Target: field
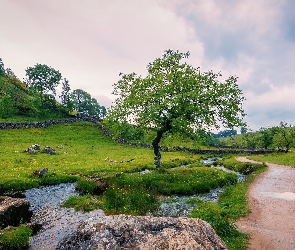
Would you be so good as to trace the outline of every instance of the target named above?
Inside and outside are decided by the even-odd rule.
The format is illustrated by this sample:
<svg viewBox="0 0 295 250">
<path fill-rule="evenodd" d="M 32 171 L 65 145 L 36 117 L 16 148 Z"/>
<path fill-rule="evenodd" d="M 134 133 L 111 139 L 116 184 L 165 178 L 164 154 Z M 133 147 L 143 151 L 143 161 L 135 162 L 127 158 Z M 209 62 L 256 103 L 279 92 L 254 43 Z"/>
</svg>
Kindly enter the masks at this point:
<svg viewBox="0 0 295 250">
<path fill-rule="evenodd" d="M 63 182 L 77 182 L 76 188 L 80 190 L 83 195 L 71 198 L 62 205 L 73 207 L 78 210 L 89 211 L 96 208 L 101 208 L 109 214 L 125 213 L 135 215 L 143 215 L 149 211 L 153 211 L 158 205 L 160 196 L 174 194 L 190 194 L 206 192 L 213 188 L 220 187 L 225 187 L 225 191 L 220 197 L 219 203 L 202 203 L 192 212 L 192 217 L 198 217 L 208 221 L 222 238 L 230 249 L 242 249 L 246 247 L 247 237 L 236 230 L 233 224 L 234 220 L 247 214 L 246 193 L 247 188 L 257 173 L 263 171 L 264 167 L 258 166 L 252 168 L 245 183 L 236 184 L 237 179 L 236 175 L 203 166 L 199 163 L 200 156 L 181 152 L 162 152 L 162 167 L 161 171 L 156 171 L 153 162 L 153 150 L 149 149 L 132 147 L 118 144 L 109 138 L 105 137 L 94 124 L 86 122 L 56 125 L 47 128 L 39 129 L 0 130 L 0 155 L 1 159 L 0 166 L 0 193 L 22 190 L 47 184 L 55 184 Z M 236 162 L 232 156 L 227 156 L 223 164 L 232 168 L 245 169 L 244 165 Z M 24 151 L 32 144 L 39 144 L 42 148 L 32 155 Z M 48 173 L 41 177 L 37 177 L 32 174 L 33 170 L 48 168 Z M 47 145 L 57 150 L 57 154 L 51 154 L 42 153 L 42 149 Z M 103 179 L 104 183 L 100 188 L 101 193 L 97 192 L 97 184 L 94 179 Z M 144 175 L 137 173 L 144 170 L 150 170 L 150 172 Z M 188 165 L 188 168 L 174 168 L 181 165 Z"/>
</svg>

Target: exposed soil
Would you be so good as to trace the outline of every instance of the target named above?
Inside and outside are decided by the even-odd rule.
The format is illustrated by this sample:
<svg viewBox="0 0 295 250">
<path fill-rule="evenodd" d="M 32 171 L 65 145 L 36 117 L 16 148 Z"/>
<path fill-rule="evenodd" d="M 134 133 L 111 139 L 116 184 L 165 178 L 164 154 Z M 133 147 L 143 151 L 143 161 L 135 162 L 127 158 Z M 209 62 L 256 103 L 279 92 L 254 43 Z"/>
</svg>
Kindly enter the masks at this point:
<svg viewBox="0 0 295 250">
<path fill-rule="evenodd" d="M 250 235 L 249 245 L 248 249 L 255 250 L 260 250 L 264 249 L 271 250 L 277 249 L 284 250 L 295 250 L 295 168 L 270 163 L 266 163 L 268 167 L 267 171 L 259 175 L 250 186 L 247 196 L 248 200 L 248 205 L 251 212 L 247 217 L 242 218 L 236 222 L 236 224 L 239 230 Z M 251 161 L 244 157 L 237 157 L 237 160 L 242 161 Z"/>
</svg>

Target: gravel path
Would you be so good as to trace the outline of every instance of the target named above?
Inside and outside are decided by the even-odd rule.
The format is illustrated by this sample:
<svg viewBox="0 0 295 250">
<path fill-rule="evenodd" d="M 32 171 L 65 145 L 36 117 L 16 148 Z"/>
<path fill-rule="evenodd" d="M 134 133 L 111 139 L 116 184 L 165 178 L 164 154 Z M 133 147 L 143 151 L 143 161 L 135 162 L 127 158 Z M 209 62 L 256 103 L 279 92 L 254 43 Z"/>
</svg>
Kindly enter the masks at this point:
<svg viewBox="0 0 295 250">
<path fill-rule="evenodd" d="M 250 239 L 248 249 L 255 250 L 264 250 L 262 249 L 273 250 L 279 249 L 282 250 L 295 250 L 295 168 L 270 163 L 266 163 L 268 167 L 267 171 L 259 175 L 251 185 L 248 191 L 248 205 L 251 211 L 251 213 L 246 217 L 242 218 L 236 222 L 239 230 L 250 235 L 251 239 Z M 251 161 L 244 157 L 237 157 L 237 160 L 242 161 Z"/>
</svg>

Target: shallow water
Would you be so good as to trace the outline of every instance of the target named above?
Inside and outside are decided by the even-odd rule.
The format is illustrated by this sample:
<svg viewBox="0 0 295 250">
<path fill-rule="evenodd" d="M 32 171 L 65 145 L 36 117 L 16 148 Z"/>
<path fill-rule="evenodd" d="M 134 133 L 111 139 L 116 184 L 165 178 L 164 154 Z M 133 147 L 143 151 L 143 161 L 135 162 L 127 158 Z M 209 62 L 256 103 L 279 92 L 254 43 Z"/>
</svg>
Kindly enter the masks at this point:
<svg viewBox="0 0 295 250">
<path fill-rule="evenodd" d="M 99 216 L 104 216 L 103 210 L 96 210 L 89 213 L 75 212 L 74 209 L 68 208 L 60 208 L 60 204 L 69 197 L 74 195 L 78 195 L 78 192 L 74 190 L 75 184 L 73 183 L 64 183 L 57 185 L 47 186 L 31 189 L 25 192 L 26 198 L 30 203 L 30 208 L 33 212 L 32 222 L 38 223 L 42 224 L 42 229 L 35 235 L 31 237 L 29 245 L 31 250 L 46 250 L 55 249 L 58 242 L 64 237 L 73 233 L 82 222 L 89 218 Z"/>
</svg>

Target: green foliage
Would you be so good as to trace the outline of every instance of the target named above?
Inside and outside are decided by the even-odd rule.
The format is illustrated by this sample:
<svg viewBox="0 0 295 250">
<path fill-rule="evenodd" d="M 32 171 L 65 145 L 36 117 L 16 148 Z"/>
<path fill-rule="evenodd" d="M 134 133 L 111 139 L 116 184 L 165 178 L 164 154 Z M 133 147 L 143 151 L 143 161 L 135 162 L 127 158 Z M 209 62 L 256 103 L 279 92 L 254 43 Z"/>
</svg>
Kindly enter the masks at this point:
<svg viewBox="0 0 295 250">
<path fill-rule="evenodd" d="M 73 106 L 74 106 L 71 100 L 70 99 L 70 92 L 71 88 L 70 87 L 69 82 L 65 77 L 62 83 L 62 91 L 60 96 L 59 96 L 61 99 L 61 103 L 65 109 L 65 113 L 69 113 L 73 110 Z"/>
<path fill-rule="evenodd" d="M 51 67 L 44 64 L 37 64 L 33 67 L 29 67 L 26 69 L 27 83 L 30 87 L 40 93 L 41 95 L 44 94 L 52 93 L 54 96 L 56 93 L 56 88 L 58 85 L 62 77 L 60 72 Z"/>
<path fill-rule="evenodd" d="M 144 130 L 140 127 L 129 124 L 127 122 L 117 123 L 106 119 L 105 121 L 104 119 L 104 126 L 112 133 L 114 138 L 118 138 L 119 137 L 131 142 L 136 141 L 143 141 L 144 139 Z"/>
<path fill-rule="evenodd" d="M 0 78 L 1 76 L 4 77 L 5 75 L 5 71 L 4 64 L 2 60 L 2 58 L 0 58 Z"/>
<path fill-rule="evenodd" d="M 81 89 L 76 89 L 70 94 L 69 99 L 75 110 L 82 113 L 86 113 L 90 115 L 95 115 L 99 117 L 104 117 L 106 111 L 105 107 L 99 105 L 96 99 L 91 97 L 91 95 L 85 91 Z"/>
<path fill-rule="evenodd" d="M 295 126 L 290 125 L 285 122 L 281 122 L 280 125 L 274 128 L 273 128 L 275 132 L 273 139 L 273 147 L 275 147 L 280 150 L 285 150 L 283 151 L 288 152 L 290 148 L 295 146 Z"/>
<path fill-rule="evenodd" d="M 260 128 L 260 130 L 255 132 L 244 132 L 243 134 L 232 137 L 229 139 L 225 138 L 221 140 L 221 143 L 228 145 L 233 145 L 246 147 L 251 148 L 262 148 L 272 150 L 279 150 L 287 152 L 293 147 L 295 147 L 295 126 L 292 125 L 285 122 L 280 122 L 279 126 L 275 126 L 270 128 Z"/>
<path fill-rule="evenodd" d="M 3 230 L 0 230 L 0 250 L 15 250 L 28 249 L 28 245 L 29 239 L 32 233 L 31 229 L 23 225 L 22 225 L 18 227 L 9 227 Z"/>
<path fill-rule="evenodd" d="M 233 185 L 227 186 L 224 190 L 219 196 L 218 203 L 203 203 L 194 209 L 190 217 L 200 218 L 210 223 L 219 236 L 224 240 L 229 250 L 230 249 L 236 250 L 239 249 L 246 249 L 247 247 L 248 236 L 237 231 L 235 226 L 233 223 L 234 221 L 242 216 L 246 216 L 249 212 L 247 205 L 247 201 L 246 197 L 248 188 L 255 178 L 257 174 L 261 173 L 266 169 L 266 165 L 260 165 L 254 164 L 254 172 L 250 173 L 247 176 L 246 181 Z M 235 160 L 234 156 L 229 156 L 221 163 L 227 167 L 236 170 L 241 167 L 240 163 Z M 240 166 L 236 168 L 232 166 Z"/>
<path fill-rule="evenodd" d="M 0 167 L 0 190 L 20 190 L 37 186 L 46 183 L 52 183 L 73 181 L 80 176 L 97 176 L 102 178 L 106 178 L 120 172 L 130 173 L 147 169 L 154 169 L 152 157 L 153 153 L 150 149 L 131 147 L 118 144 L 105 136 L 94 124 L 87 122 L 79 122 L 60 125 L 55 125 L 45 128 L 0 130 L 0 152 L 1 156 Z M 191 154 L 178 152 L 165 152 L 163 155 L 163 163 L 169 162 L 173 159 L 197 161 L 199 157 Z M 29 146 L 38 143 L 42 148 L 47 145 L 52 147 L 57 151 L 57 155 L 50 155 L 41 153 L 31 154 L 24 152 Z M 48 173 L 41 178 L 33 177 L 31 174 L 34 170 L 48 168 Z M 117 162 L 117 163 L 106 160 L 106 157 Z M 58 145 L 63 145 L 65 148 L 57 148 Z M 134 161 L 126 162 L 126 161 L 134 158 Z"/>
<path fill-rule="evenodd" d="M 233 184 L 237 182 L 237 177 L 233 174 L 229 174 L 218 170 L 205 167 L 199 167 L 195 168 L 182 168 L 167 170 L 158 171 L 154 171 L 150 173 L 144 174 L 123 174 L 119 176 L 112 177 L 109 181 L 119 188 L 123 188 L 131 186 L 136 188 L 143 187 L 147 190 L 154 190 L 158 193 L 167 195 L 176 194 L 191 194 L 208 192 L 211 189 L 224 186 L 229 184 Z"/>
<path fill-rule="evenodd" d="M 95 181 L 87 180 L 86 180 L 82 178 L 78 180 L 76 185 L 75 188 L 77 190 L 83 194 L 94 194 L 95 189 L 96 185 Z"/>
<path fill-rule="evenodd" d="M 84 196 L 81 195 L 77 196 L 73 196 L 69 197 L 66 201 L 61 204 L 61 207 L 71 207 L 75 209 L 75 211 L 78 211 L 89 212 L 99 208 L 101 206 L 101 202 L 98 200 L 92 197 L 90 196 L 92 195 L 86 195 Z"/>
<path fill-rule="evenodd" d="M 234 226 L 228 219 L 228 218 L 222 215 L 221 210 L 217 203 L 209 202 L 200 204 L 197 208 L 195 208 L 192 212 L 191 217 L 195 218 L 199 218 L 208 222 L 214 229 L 218 235 L 222 237 L 227 236 L 236 236 L 238 233 Z"/>
<path fill-rule="evenodd" d="M 158 58 L 147 66 L 148 74 L 146 78 L 142 78 L 134 73 L 128 74 L 120 74 L 122 79 L 114 85 L 114 94 L 118 96 L 112 109 L 110 114 L 116 120 L 121 121 L 125 121 L 132 116 L 136 124 L 146 127 L 152 126 L 159 130 L 169 121 L 172 130 L 177 131 L 182 130 L 191 132 L 191 125 L 195 125 L 196 129 L 208 126 L 218 126 L 219 119 L 227 127 L 231 127 L 242 123 L 241 118 L 244 114 L 241 107 L 243 99 L 236 83 L 237 78 L 232 76 L 223 82 L 219 82 L 220 73 L 215 74 L 211 71 L 203 73 L 196 69 L 186 63 L 181 64 L 180 61 L 188 57 L 190 53 L 181 53 L 177 51 L 167 50 L 161 58 Z"/>
<path fill-rule="evenodd" d="M 211 71 L 202 73 L 197 69 L 186 63 L 181 63 L 181 60 L 189 57 L 189 52 L 185 53 L 181 53 L 177 51 L 167 50 L 161 58 L 157 58 L 147 66 L 147 76 L 144 78 L 133 73 L 127 74 L 120 73 L 121 79 L 114 86 L 113 94 L 118 96 L 109 112 L 109 119 L 122 123 L 125 122 L 132 123 L 145 128 L 153 128 L 157 131 L 157 135 L 153 142 L 155 158 L 155 164 L 159 169 L 161 156 L 158 145 L 164 133 L 169 131 L 174 132 L 182 132 L 189 135 L 195 131 L 202 131 L 210 127 L 219 127 L 220 123 L 224 126 L 231 128 L 234 126 L 243 125 L 242 118 L 244 114 L 242 107 L 243 98 L 241 91 L 236 83 L 238 77 L 231 76 L 224 81 L 218 81 L 222 74 Z"/>
<path fill-rule="evenodd" d="M 228 137 L 237 135 L 237 131 L 232 129 L 230 130 L 225 130 L 221 131 L 216 134 L 213 134 L 213 137 L 217 138 Z"/>
<path fill-rule="evenodd" d="M 218 162 L 218 164 L 222 165 L 231 170 L 247 175 L 260 170 L 261 168 L 262 170 L 265 166 L 261 164 L 258 164 L 246 162 L 237 162 L 234 158 L 230 157 L 226 157 L 226 158 L 220 161 L 216 161 Z"/>
</svg>

